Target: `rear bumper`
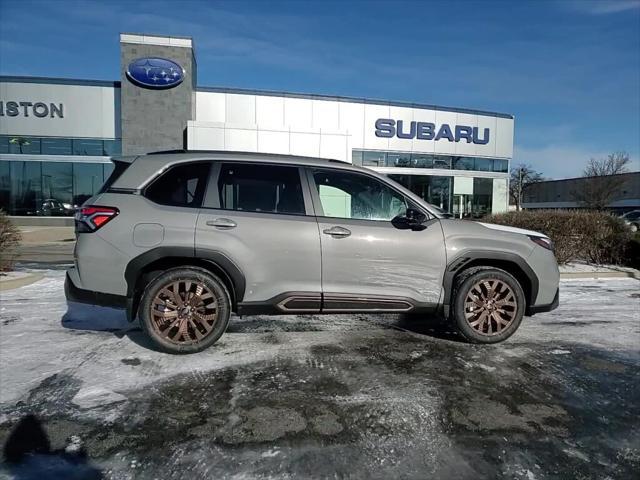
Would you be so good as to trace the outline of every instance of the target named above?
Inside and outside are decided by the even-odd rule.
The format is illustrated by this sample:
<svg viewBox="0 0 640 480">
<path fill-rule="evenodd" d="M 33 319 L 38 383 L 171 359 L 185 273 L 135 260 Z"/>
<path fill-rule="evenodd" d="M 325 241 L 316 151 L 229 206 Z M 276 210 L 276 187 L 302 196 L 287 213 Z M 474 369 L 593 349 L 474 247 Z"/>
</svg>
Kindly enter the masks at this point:
<svg viewBox="0 0 640 480">
<path fill-rule="evenodd" d="M 66 275 L 64 288 L 67 301 L 116 308 L 127 308 L 129 302 L 127 297 L 123 296 L 98 292 L 78 288 L 74 283 L 72 279 L 73 273 L 68 271 Z"/>
<path fill-rule="evenodd" d="M 528 306 L 525 313 L 526 316 L 532 316 L 537 313 L 541 313 L 548 312 L 554 310 L 558 307 L 559 303 L 559 287 L 556 291 L 553 301 L 549 304 L 537 305 Z"/>
</svg>

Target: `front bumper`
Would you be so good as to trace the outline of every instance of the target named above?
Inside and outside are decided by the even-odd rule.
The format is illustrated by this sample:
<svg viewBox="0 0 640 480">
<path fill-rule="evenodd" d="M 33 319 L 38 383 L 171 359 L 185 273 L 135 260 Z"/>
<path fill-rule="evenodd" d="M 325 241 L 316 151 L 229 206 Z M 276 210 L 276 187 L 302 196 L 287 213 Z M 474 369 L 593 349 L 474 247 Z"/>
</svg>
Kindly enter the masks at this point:
<svg viewBox="0 0 640 480">
<path fill-rule="evenodd" d="M 525 316 L 532 316 L 538 313 L 550 312 L 550 311 L 554 310 L 558 307 L 559 303 L 559 288 L 558 288 L 553 299 L 552 303 L 544 305 L 536 305 L 528 306 L 525 312 Z"/>
<path fill-rule="evenodd" d="M 64 291 L 67 301 L 116 308 L 127 308 L 129 303 L 127 297 L 123 296 L 92 291 L 79 288 L 73 282 L 72 277 L 74 273 L 72 268 L 66 274 Z"/>
</svg>

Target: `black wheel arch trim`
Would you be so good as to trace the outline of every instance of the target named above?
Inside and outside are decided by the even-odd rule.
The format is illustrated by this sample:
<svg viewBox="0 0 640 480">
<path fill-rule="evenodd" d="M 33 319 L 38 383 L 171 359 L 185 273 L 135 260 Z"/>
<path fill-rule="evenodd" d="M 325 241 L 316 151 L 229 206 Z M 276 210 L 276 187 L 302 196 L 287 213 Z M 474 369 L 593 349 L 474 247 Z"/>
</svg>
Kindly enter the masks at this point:
<svg viewBox="0 0 640 480">
<path fill-rule="evenodd" d="M 527 278 L 530 284 L 530 291 L 525 293 L 527 306 L 531 306 L 535 304 L 539 289 L 539 279 L 523 257 L 513 253 L 507 252 L 476 250 L 463 250 L 448 262 L 443 279 L 444 295 L 443 306 L 448 307 L 451 303 L 451 299 L 453 288 L 453 283 L 457 274 L 470 267 L 483 265 L 479 261 L 483 260 L 510 263 L 517 265 Z M 444 313 L 448 315 L 448 308 L 445 308 Z M 501 267 L 489 264 L 489 266 Z"/>
<path fill-rule="evenodd" d="M 232 301 L 235 305 L 243 300 L 246 287 L 246 278 L 240 269 L 231 259 L 221 252 L 212 250 L 186 247 L 174 247 L 168 246 L 154 248 L 130 260 L 126 267 L 124 276 L 127 283 L 127 298 L 130 299 L 131 308 L 127 308 L 130 312 L 130 320 L 135 316 L 135 309 L 140 293 L 135 290 L 141 273 L 148 266 L 158 261 L 164 260 L 169 261 L 182 259 L 203 262 L 214 267 L 225 276 L 222 280 L 230 283 L 233 288 Z M 185 265 L 189 265 L 188 260 Z"/>
</svg>

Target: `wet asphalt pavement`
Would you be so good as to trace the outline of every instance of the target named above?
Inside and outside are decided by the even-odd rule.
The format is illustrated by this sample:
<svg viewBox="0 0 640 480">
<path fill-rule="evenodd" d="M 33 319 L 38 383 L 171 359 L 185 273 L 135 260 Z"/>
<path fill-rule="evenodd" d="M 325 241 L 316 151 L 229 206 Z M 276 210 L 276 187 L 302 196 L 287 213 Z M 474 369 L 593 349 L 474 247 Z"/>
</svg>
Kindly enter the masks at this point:
<svg viewBox="0 0 640 480">
<path fill-rule="evenodd" d="M 65 472 L 60 478 L 84 478 L 96 473 L 112 479 L 139 478 L 183 479 L 206 478 L 493 478 L 539 479 L 556 478 L 636 478 L 640 469 L 640 354 L 639 281 L 629 279 L 605 281 L 562 281 L 562 308 L 527 320 L 511 341 L 495 346 L 468 346 L 436 320 L 393 316 L 337 315 L 235 319 L 218 345 L 199 355 L 174 357 L 151 351 L 139 329 L 107 328 L 110 317 L 98 325 L 80 321 L 87 315 L 68 310 L 60 323 L 61 304 L 52 303 L 48 313 L 20 313 L 20 294 L 6 299 L 0 313 L 2 323 L 1 380 L 8 386 L 0 404 L 0 440 L 4 445 L 21 418 L 35 413 L 56 455 L 41 455 L 14 465 L 4 464 L 6 475 L 43 479 L 42 470 Z M 75 436 L 81 440 L 88 457 L 62 451 Z M 53 299 L 57 275 L 47 284 Z M 30 334 L 37 333 L 52 341 L 35 341 Z M 19 361 L 9 356 L 30 348 Z M 18 328 L 25 320 L 32 322 L 28 330 Z"/>
</svg>

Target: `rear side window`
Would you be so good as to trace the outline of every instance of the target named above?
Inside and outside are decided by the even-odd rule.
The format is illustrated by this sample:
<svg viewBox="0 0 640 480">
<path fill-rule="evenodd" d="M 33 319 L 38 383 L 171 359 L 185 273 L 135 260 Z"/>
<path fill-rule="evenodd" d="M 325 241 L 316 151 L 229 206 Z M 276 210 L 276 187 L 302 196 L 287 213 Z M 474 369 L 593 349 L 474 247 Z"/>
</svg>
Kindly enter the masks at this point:
<svg viewBox="0 0 640 480">
<path fill-rule="evenodd" d="M 164 205 L 197 208 L 199 208 L 202 204 L 211 165 L 209 162 L 204 163 L 195 163 L 183 164 L 172 167 L 164 173 L 149 186 L 145 192 L 145 197 L 156 203 Z"/>
<path fill-rule="evenodd" d="M 299 171 L 298 167 L 258 164 L 227 163 L 222 164 L 218 182 L 220 205 L 221 209 L 243 211 L 305 215 L 305 209 Z"/>
</svg>

